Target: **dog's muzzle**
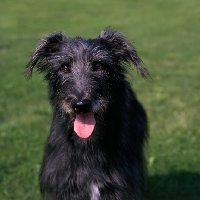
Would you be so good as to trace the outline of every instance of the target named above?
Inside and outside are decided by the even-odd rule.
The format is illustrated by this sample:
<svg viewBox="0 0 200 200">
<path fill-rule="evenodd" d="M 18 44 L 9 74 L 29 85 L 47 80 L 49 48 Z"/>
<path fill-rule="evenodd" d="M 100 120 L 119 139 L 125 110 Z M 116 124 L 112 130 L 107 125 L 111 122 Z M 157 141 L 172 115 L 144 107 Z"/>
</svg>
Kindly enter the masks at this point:
<svg viewBox="0 0 200 200">
<path fill-rule="evenodd" d="M 92 133 L 95 127 L 96 121 L 94 115 L 91 111 L 91 104 L 92 104 L 90 100 L 86 99 L 82 100 L 78 100 L 76 99 L 71 102 L 71 105 L 75 113 L 74 130 L 80 138 L 88 138 Z"/>
</svg>

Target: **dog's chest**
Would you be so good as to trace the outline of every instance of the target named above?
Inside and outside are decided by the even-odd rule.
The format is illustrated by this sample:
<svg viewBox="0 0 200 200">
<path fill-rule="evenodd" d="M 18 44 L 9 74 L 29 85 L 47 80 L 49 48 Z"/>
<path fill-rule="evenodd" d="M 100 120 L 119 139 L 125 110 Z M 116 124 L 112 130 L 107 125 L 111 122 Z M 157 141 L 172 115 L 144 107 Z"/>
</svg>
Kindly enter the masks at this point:
<svg viewBox="0 0 200 200">
<path fill-rule="evenodd" d="M 99 200 L 100 194 L 100 192 L 98 186 L 92 183 L 90 188 L 91 190 L 91 200 Z"/>
</svg>

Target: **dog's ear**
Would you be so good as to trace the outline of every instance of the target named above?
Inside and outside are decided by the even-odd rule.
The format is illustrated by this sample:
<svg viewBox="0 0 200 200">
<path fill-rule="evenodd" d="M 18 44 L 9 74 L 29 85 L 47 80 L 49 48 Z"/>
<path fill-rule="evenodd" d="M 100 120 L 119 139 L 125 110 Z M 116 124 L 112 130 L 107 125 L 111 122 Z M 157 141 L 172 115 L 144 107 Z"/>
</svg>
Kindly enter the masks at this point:
<svg viewBox="0 0 200 200">
<path fill-rule="evenodd" d="M 137 54 L 136 50 L 134 48 L 130 42 L 121 34 L 109 28 L 107 28 L 101 32 L 99 38 L 103 39 L 109 46 L 112 50 L 113 53 L 123 62 L 130 62 L 130 61 L 135 65 L 137 69 L 140 73 L 142 77 L 146 78 L 150 77 L 150 75 L 148 71 L 141 65 L 142 61 Z"/>
<path fill-rule="evenodd" d="M 31 59 L 28 64 L 27 67 L 26 73 L 25 73 L 28 79 L 30 78 L 32 74 L 33 68 L 37 65 L 38 70 L 41 72 L 45 70 L 47 66 L 46 66 L 48 62 L 48 57 L 59 51 L 62 46 L 61 44 L 65 41 L 67 40 L 67 39 L 64 33 L 54 33 L 42 39 L 41 40 L 40 44 L 37 46 L 31 57 Z"/>
</svg>

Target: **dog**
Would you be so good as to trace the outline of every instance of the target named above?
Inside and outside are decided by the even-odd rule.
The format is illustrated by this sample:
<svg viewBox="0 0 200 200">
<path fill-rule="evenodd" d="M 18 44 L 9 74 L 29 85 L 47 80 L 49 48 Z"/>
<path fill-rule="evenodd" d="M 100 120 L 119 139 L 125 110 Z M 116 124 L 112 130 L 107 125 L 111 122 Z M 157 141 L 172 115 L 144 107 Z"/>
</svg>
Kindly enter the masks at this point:
<svg viewBox="0 0 200 200">
<path fill-rule="evenodd" d="M 144 174 L 145 169 L 143 147 L 148 135 L 148 126 L 146 112 L 140 103 L 126 78 L 126 72 L 132 62 L 142 77 L 147 78 L 150 76 L 149 72 L 142 66 L 142 62 L 135 49 L 126 37 L 120 33 L 110 28 L 105 28 L 96 39 L 85 39 L 81 37 L 67 38 L 63 32 L 55 32 L 42 39 L 32 55 L 26 69 L 27 77 L 30 78 L 35 66 L 39 73 L 43 72 L 48 85 L 49 100 L 52 106 L 53 112 L 53 118 L 48 138 L 46 143 L 44 155 L 39 177 L 41 191 L 45 199 L 54 200 L 139 200 L 143 197 Z"/>
</svg>

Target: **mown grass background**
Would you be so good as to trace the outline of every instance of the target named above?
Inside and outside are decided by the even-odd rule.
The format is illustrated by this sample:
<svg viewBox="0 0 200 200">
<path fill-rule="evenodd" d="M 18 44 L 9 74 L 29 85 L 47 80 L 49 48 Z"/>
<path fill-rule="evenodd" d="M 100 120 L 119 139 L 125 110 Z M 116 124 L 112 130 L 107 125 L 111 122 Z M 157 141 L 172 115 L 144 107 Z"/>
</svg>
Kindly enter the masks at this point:
<svg viewBox="0 0 200 200">
<path fill-rule="evenodd" d="M 25 0 L 16 1 L 12 0 L 0 1 L 0 200 L 41 200 L 38 185 L 38 173 L 42 157 L 44 144 L 47 136 L 51 120 L 51 109 L 47 100 L 46 84 L 42 80 L 42 76 L 34 74 L 32 79 L 28 82 L 23 78 L 23 73 L 30 56 L 37 43 L 37 39 L 53 31 L 63 31 L 70 37 L 80 35 L 87 38 L 98 36 L 101 30 L 108 26 L 113 27 L 128 37 L 134 44 L 144 62 L 145 66 L 149 70 L 154 81 L 146 81 L 137 75 L 136 70 L 132 70 L 128 76 L 140 100 L 146 108 L 149 117 L 150 129 L 150 139 L 146 149 L 148 173 L 145 186 L 145 200 L 196 200 L 200 198 L 200 82 L 200 0 L 169 0 L 165 1 L 155 0 L 109 0 L 87 0 L 83 1 L 79 0 L 45 0 L 41 1 Z"/>
</svg>

